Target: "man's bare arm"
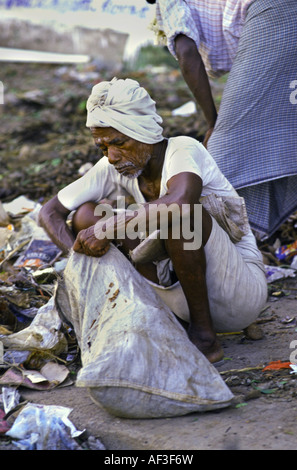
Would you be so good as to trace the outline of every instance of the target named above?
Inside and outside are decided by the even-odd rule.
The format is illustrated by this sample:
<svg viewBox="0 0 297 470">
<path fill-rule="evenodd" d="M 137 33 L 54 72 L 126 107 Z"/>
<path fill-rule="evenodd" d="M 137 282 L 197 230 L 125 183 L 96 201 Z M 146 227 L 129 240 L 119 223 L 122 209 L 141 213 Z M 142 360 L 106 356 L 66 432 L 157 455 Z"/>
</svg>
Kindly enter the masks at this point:
<svg viewBox="0 0 297 470">
<path fill-rule="evenodd" d="M 143 204 L 139 210 L 137 210 L 130 215 L 123 215 L 111 217 L 105 221 L 99 221 L 93 226 L 81 231 L 78 235 L 73 247 L 75 251 L 87 254 L 91 256 L 101 256 L 105 254 L 108 249 L 110 241 L 117 238 L 119 234 L 127 234 L 127 230 L 129 222 L 137 221 L 137 225 L 147 230 L 151 229 L 151 224 L 157 228 L 161 227 L 161 221 L 167 220 L 169 228 L 175 216 L 190 217 L 190 221 L 194 214 L 194 205 L 198 204 L 202 189 L 202 180 L 198 175 L 188 172 L 183 172 L 172 177 L 167 183 L 168 191 L 164 196 L 148 203 Z M 155 217 L 153 224 L 151 218 Z M 186 211 L 183 209 L 187 206 Z M 181 222 L 181 218 L 177 219 Z M 170 213 L 167 209 L 170 208 Z"/>
<path fill-rule="evenodd" d="M 181 71 L 186 82 L 194 96 L 194 97 L 204 114 L 209 128 L 210 134 L 214 127 L 217 117 L 217 111 L 213 99 L 211 89 L 205 67 L 196 45 L 193 40 L 182 34 L 180 34 L 175 39 L 176 52 Z"/>
<path fill-rule="evenodd" d="M 71 230 L 66 223 L 70 211 L 63 206 L 59 201 L 57 195 L 44 205 L 40 211 L 39 216 L 39 223 L 44 229 L 47 233 L 53 242 L 64 252 L 62 253 L 67 253 L 72 247 L 75 240 L 75 237 Z"/>
</svg>

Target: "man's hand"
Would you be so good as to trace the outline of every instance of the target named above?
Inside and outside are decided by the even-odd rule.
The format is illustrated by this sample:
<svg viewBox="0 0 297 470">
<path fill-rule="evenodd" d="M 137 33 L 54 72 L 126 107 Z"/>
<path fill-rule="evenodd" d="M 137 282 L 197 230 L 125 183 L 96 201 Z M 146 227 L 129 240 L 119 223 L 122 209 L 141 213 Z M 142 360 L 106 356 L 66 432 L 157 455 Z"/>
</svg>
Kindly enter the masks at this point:
<svg viewBox="0 0 297 470">
<path fill-rule="evenodd" d="M 79 232 L 73 246 L 73 250 L 79 253 L 85 254 L 86 256 L 100 257 L 107 253 L 110 247 L 110 242 L 107 238 L 99 239 L 95 236 L 94 230 L 94 226 L 92 226 Z"/>
<path fill-rule="evenodd" d="M 213 132 L 214 128 L 212 127 L 210 128 L 209 128 L 205 134 L 204 140 L 203 141 L 203 145 L 204 145 L 206 149 L 207 147 L 207 146 L 209 139 L 211 136 Z"/>
</svg>

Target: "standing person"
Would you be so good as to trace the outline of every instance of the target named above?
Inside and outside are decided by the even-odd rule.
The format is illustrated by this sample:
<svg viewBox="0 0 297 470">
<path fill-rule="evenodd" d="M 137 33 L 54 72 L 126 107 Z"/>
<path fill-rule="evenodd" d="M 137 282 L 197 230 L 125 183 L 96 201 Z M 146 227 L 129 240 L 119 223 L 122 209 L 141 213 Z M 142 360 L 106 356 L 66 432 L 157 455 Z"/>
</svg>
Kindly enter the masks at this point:
<svg viewBox="0 0 297 470">
<path fill-rule="evenodd" d="M 208 126 L 204 143 L 222 171 L 245 201 L 251 226 L 262 239 L 272 235 L 291 213 L 297 210 L 296 188 L 297 184 L 297 106 L 292 98 L 297 77 L 297 0 L 284 0 L 280 2 L 271 0 L 146 0 L 150 3 L 156 3 L 157 28 L 165 34 L 169 50 L 178 61 L 185 80 L 204 113 Z M 230 71 L 218 114 L 214 104 L 208 77 L 218 77 Z"/>
</svg>

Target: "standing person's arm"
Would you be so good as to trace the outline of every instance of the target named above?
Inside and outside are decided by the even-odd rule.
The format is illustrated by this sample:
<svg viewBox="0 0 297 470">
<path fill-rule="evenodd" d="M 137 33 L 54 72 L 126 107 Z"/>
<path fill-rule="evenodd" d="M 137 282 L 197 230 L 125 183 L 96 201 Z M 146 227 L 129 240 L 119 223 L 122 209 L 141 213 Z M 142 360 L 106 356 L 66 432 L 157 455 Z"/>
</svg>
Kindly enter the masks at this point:
<svg viewBox="0 0 297 470">
<path fill-rule="evenodd" d="M 201 108 L 205 116 L 208 126 L 208 130 L 205 136 L 204 145 L 206 146 L 215 124 L 217 116 L 216 108 L 213 99 L 211 89 L 205 67 L 196 45 L 194 41 L 183 34 L 179 34 L 175 39 L 175 45 L 177 58 L 184 78 L 194 96 L 195 99 Z"/>
</svg>

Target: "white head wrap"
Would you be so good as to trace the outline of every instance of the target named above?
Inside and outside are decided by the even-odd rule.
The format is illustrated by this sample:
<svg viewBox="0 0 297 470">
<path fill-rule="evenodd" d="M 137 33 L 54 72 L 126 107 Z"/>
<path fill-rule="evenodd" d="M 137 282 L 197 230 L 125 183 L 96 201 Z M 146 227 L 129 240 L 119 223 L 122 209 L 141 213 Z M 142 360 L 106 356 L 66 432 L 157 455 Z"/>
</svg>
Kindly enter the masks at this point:
<svg viewBox="0 0 297 470">
<path fill-rule="evenodd" d="M 92 92 L 87 102 L 87 127 L 111 127 L 128 136 L 143 143 L 154 144 L 163 140 L 161 123 L 163 119 L 157 114 L 155 103 L 151 98 L 146 90 L 140 86 L 138 82 L 131 79 L 120 79 L 114 78 L 109 82 L 105 81 L 98 84 L 93 87 Z"/>
</svg>

